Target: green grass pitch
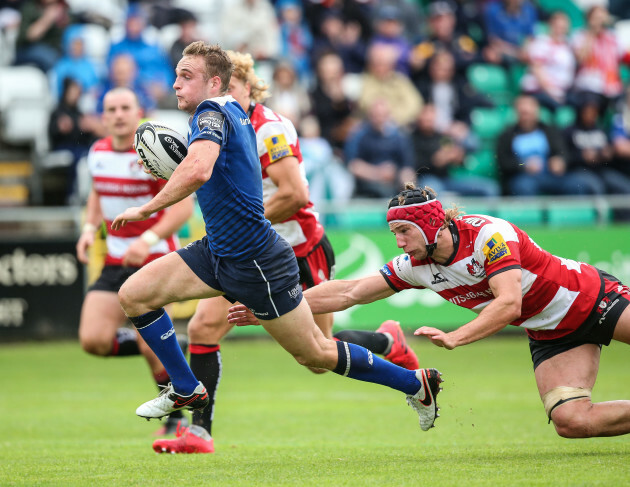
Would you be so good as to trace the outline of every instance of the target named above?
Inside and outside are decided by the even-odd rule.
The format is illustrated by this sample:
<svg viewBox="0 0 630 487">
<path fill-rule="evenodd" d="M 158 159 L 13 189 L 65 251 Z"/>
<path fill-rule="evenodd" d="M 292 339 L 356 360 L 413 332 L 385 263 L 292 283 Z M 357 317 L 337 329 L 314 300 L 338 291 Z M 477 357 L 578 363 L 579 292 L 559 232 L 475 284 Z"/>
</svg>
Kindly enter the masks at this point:
<svg viewBox="0 0 630 487">
<path fill-rule="evenodd" d="M 147 367 L 140 358 L 101 359 L 84 354 L 76 342 L 0 345 L 0 485 L 107 486 L 171 486 L 175 485 L 310 486 L 434 486 L 515 485 L 524 486 L 629 485 L 630 437 L 569 440 L 559 438 L 547 422 L 535 385 L 525 336 L 502 336 L 451 351 L 435 348 L 426 340 L 412 340 L 423 367 L 437 367 L 445 374 L 444 390 L 437 399 L 443 411 L 433 430 L 421 432 L 415 412 L 405 404 L 404 395 L 389 389 L 328 374 L 317 377 L 299 366 L 271 340 L 227 340 L 223 345 L 224 376 L 219 390 L 214 429 L 216 453 L 211 455 L 157 455 L 150 449 L 158 424 L 135 417 L 135 407 L 156 394 Z M 605 349 L 593 400 L 630 399 L 627 348 L 615 343 Z"/>
</svg>

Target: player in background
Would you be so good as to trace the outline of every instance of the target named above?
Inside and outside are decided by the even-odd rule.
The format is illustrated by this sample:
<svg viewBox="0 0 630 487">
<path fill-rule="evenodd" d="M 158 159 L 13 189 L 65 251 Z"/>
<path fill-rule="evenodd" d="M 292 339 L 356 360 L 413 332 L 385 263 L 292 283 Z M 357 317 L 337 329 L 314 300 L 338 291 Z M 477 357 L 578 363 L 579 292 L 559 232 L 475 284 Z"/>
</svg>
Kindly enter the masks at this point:
<svg viewBox="0 0 630 487">
<path fill-rule="evenodd" d="M 269 96 L 268 87 L 254 72 L 254 59 L 249 54 L 227 51 L 234 66 L 228 92 L 240 105 L 247 114 L 256 133 L 257 150 L 262 170 L 264 216 L 271 222 L 273 227 L 292 247 L 297 258 L 302 289 L 313 287 L 334 277 L 334 253 L 309 197 L 308 183 L 305 175 L 297 133 L 291 121 L 261 104 Z M 157 439 L 152 448 L 159 453 L 213 453 L 214 447 L 211 432 L 217 388 L 222 374 L 222 366 L 219 342 L 234 326 L 226 321 L 231 302 L 220 296 L 201 300 L 188 325 L 191 370 L 207 389 L 210 402 L 206 409 L 193 411 L 193 424 L 189 429 L 181 428 L 177 431 L 178 439 Z M 388 319 L 376 332 L 349 330 L 338 332 L 334 338 L 363 346 L 374 353 L 382 354 L 394 363 L 413 371 L 419 367 L 417 356 L 407 345 L 402 330 L 397 322 Z M 316 323 L 327 338 L 332 337 L 333 313 L 314 315 Z M 317 373 L 327 371 L 324 369 L 310 369 Z"/>
<path fill-rule="evenodd" d="M 175 234 L 192 214 L 194 204 L 191 198 L 186 198 L 168 210 L 157 212 L 144 222 L 136 222 L 116 231 L 108 231 L 106 239 L 107 253 L 101 276 L 90 286 L 83 302 L 79 328 L 79 337 L 82 348 L 88 353 L 100 356 L 125 356 L 141 354 L 145 356 L 156 382 L 160 386 L 166 386 L 170 380 L 161 362 L 134 330 L 123 327 L 127 319 L 120 306 L 117 294 L 123 282 L 144 265 L 178 248 L 178 242 Z M 134 135 L 142 117 L 142 111 L 134 92 L 126 88 L 117 88 L 108 92 L 104 98 L 103 122 L 109 136 L 94 143 L 88 155 L 88 166 L 92 181 L 92 189 L 88 197 L 82 233 L 76 245 L 77 256 L 80 262 L 88 264 L 88 250 L 95 242 L 95 234 L 104 221 L 109 229 L 115 216 L 127 207 L 147 202 L 161 190 L 165 182 L 144 173 L 137 163 L 137 155 L 133 147 Z M 182 416 L 182 412 L 176 412 L 168 418 L 163 427 L 157 434 L 172 434 Z"/>
<path fill-rule="evenodd" d="M 630 345 L 630 288 L 614 277 L 588 264 L 554 256 L 540 247 L 523 231 L 507 221 L 487 215 L 466 215 L 458 218 L 457 208 L 444 210 L 431 188 L 417 189 L 410 185 L 390 202 L 386 218 L 399 246 L 405 252 L 382 267 L 379 273 L 356 280 L 331 281 L 304 292 L 313 313 L 326 313 L 385 298 L 405 289 L 431 289 L 446 300 L 479 314 L 473 320 L 448 333 L 429 326 L 420 327 L 414 334 L 427 337 L 436 345 L 451 350 L 494 334 L 509 324 L 523 327 L 527 331 L 537 385 L 547 415 L 560 436 L 570 438 L 623 435 L 630 432 L 630 400 L 622 400 L 593 403 L 590 396 L 598 371 L 602 345 L 607 345 L 613 339 Z M 235 306 L 228 318 L 234 324 L 255 324 L 256 320 L 243 306 Z"/>
<path fill-rule="evenodd" d="M 192 372 L 175 339 L 173 324 L 162 306 L 176 301 L 224 296 L 247 305 L 262 322 L 266 331 L 302 365 L 332 370 L 339 375 L 387 386 L 406 394 L 408 402 L 418 415 L 421 428 L 426 431 L 433 426 L 438 410 L 435 399 L 440 390 L 441 374 L 435 369 L 408 370 L 386 361 L 357 345 L 326 338 L 316 324 L 307 303 L 302 297 L 297 260 L 291 246 L 278 235 L 264 215 L 262 196 L 262 178 L 256 145 L 256 135 L 247 115 L 233 97 L 226 94 L 234 66 L 226 52 L 217 46 L 198 41 L 187 46 L 176 69 L 175 91 L 179 109 L 191 114 L 187 155 L 179 164 L 162 190 L 150 202 L 126 210 L 114 219 L 111 229 L 118 231 L 130 222 L 146 220 L 152 214 L 170 206 L 195 192 L 206 226 L 206 237 L 146 265 L 124 283 L 119 292 L 121 305 L 142 336 L 164 365 L 173 382 L 158 397 L 139 406 L 135 414 L 148 419 L 162 417 L 178 409 L 203 409 L 209 404 L 208 391 Z"/>
</svg>

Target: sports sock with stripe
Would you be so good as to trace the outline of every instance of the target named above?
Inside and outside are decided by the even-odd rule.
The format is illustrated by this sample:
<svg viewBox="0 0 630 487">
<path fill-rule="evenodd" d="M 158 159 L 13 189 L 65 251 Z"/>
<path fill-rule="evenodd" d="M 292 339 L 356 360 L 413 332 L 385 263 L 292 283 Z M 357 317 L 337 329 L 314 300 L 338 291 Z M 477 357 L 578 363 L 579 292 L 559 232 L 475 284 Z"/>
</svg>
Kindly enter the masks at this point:
<svg viewBox="0 0 630 487">
<path fill-rule="evenodd" d="M 177 341 L 174 328 L 170 318 L 163 308 L 130 318 L 130 319 L 146 342 L 156 355 L 170 376 L 172 385 L 177 393 L 186 396 L 192 394 L 197 386 L 199 381 L 195 378 Z"/>
<path fill-rule="evenodd" d="M 359 380 L 385 385 L 410 395 L 414 394 L 420 390 L 421 384 L 416 377 L 415 371 L 408 370 L 393 364 L 373 354 L 368 350 L 357 345 L 337 340 L 338 358 L 338 363 L 333 372 Z"/>
<path fill-rule="evenodd" d="M 220 347 L 218 344 L 212 345 L 192 344 L 189 346 L 190 356 L 190 366 L 192 371 L 199 380 L 203 383 L 207 390 L 210 402 L 203 410 L 194 410 L 192 415 L 193 423 L 205 429 L 211 436 L 211 432 L 214 410 L 214 405 L 216 394 L 221 377 L 222 371 L 222 365 Z"/>
</svg>

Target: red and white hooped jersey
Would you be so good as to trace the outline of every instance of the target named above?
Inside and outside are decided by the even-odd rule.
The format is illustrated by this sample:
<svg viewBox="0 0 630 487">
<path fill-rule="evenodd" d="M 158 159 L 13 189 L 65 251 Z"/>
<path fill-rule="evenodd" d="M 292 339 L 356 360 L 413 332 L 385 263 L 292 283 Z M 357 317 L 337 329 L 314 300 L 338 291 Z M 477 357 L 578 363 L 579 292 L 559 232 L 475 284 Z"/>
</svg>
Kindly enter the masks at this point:
<svg viewBox="0 0 630 487">
<path fill-rule="evenodd" d="M 145 173 L 137 163 L 138 157 L 133 149 L 122 152 L 113 150 L 111 136 L 94 142 L 89 152 L 87 161 L 93 188 L 98 195 L 103 218 L 107 226 L 107 235 L 106 239 L 107 251 L 105 265 L 122 265 L 122 258 L 132 242 L 144 232 L 154 226 L 163 215 L 164 211 L 157 212 L 144 221 L 130 222 L 118 230 L 112 230 L 111 225 L 115 217 L 130 207 L 140 206 L 151 200 L 167 182 L 163 180 L 154 180 L 151 175 Z M 151 247 L 149 256 L 145 264 L 162 256 L 178 248 L 176 235 L 160 241 Z"/>
<path fill-rule="evenodd" d="M 308 182 L 305 175 L 297 132 L 289 120 L 261 104 L 256 104 L 250 114 L 251 123 L 256 133 L 258 153 L 262 167 L 263 189 L 263 204 L 279 189 L 265 171 L 268 166 L 285 157 L 292 156 L 298 158 L 300 174 L 304 183 L 308 188 Z M 297 257 L 305 257 L 322 238 L 324 230 L 318 219 L 318 215 L 315 211 L 311 201 L 292 216 L 283 222 L 274 224 L 273 228 L 292 246 Z"/>
<path fill-rule="evenodd" d="M 466 215 L 453 221 L 450 228 L 454 235 L 455 251 L 450 261 L 442 266 L 429 259 L 419 261 L 405 254 L 398 256 L 382 268 L 381 272 L 394 290 L 429 288 L 450 302 L 478 313 L 486 307 L 494 298 L 488 282 L 489 278 L 503 271 L 520 268 L 522 272 L 522 315 L 512 325 L 524 327 L 532 338 L 542 340 L 561 337 L 577 329 L 598 304 L 601 297 L 603 282 L 597 269 L 587 264 L 555 256 L 539 247 L 524 231 L 504 220 L 484 215 Z"/>
</svg>

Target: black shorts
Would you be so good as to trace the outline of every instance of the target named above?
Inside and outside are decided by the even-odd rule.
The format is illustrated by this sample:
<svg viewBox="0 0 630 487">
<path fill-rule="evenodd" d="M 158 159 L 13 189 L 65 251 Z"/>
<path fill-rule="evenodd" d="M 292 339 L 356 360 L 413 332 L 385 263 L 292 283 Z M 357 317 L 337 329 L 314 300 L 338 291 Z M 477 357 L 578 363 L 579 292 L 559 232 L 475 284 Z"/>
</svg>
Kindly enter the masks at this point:
<svg viewBox="0 0 630 487">
<path fill-rule="evenodd" d="M 107 291 L 117 293 L 125 281 L 132 275 L 140 269 L 136 267 L 127 267 L 111 265 L 105 265 L 98 279 L 88 288 L 88 291 Z"/>
<path fill-rule="evenodd" d="M 280 236 L 255 257 L 244 261 L 215 256 L 209 248 L 206 235 L 202 239 L 189 244 L 177 252 L 196 275 L 211 288 L 225 293 L 224 297 L 232 302 L 238 301 L 248 307 L 258 319 L 269 320 L 283 315 L 296 308 L 302 300 L 302 290 L 299 284 L 299 274 L 297 262 L 292 247 Z"/>
<path fill-rule="evenodd" d="M 305 290 L 326 281 L 334 279 L 335 263 L 335 257 L 333 249 L 325 233 L 321 239 L 306 257 L 297 257 L 300 277 L 300 282 L 303 290 Z"/>
<path fill-rule="evenodd" d="M 598 304 L 578 329 L 568 335 L 552 340 L 535 340 L 529 337 L 529 343 L 533 364 L 535 370 L 542 362 L 559 354 L 585 344 L 598 344 L 600 348 L 604 345 L 609 345 L 614 333 L 615 328 L 620 316 L 630 303 L 630 288 L 624 285 L 616 278 L 600 270 L 603 281 L 603 292 Z"/>
</svg>

